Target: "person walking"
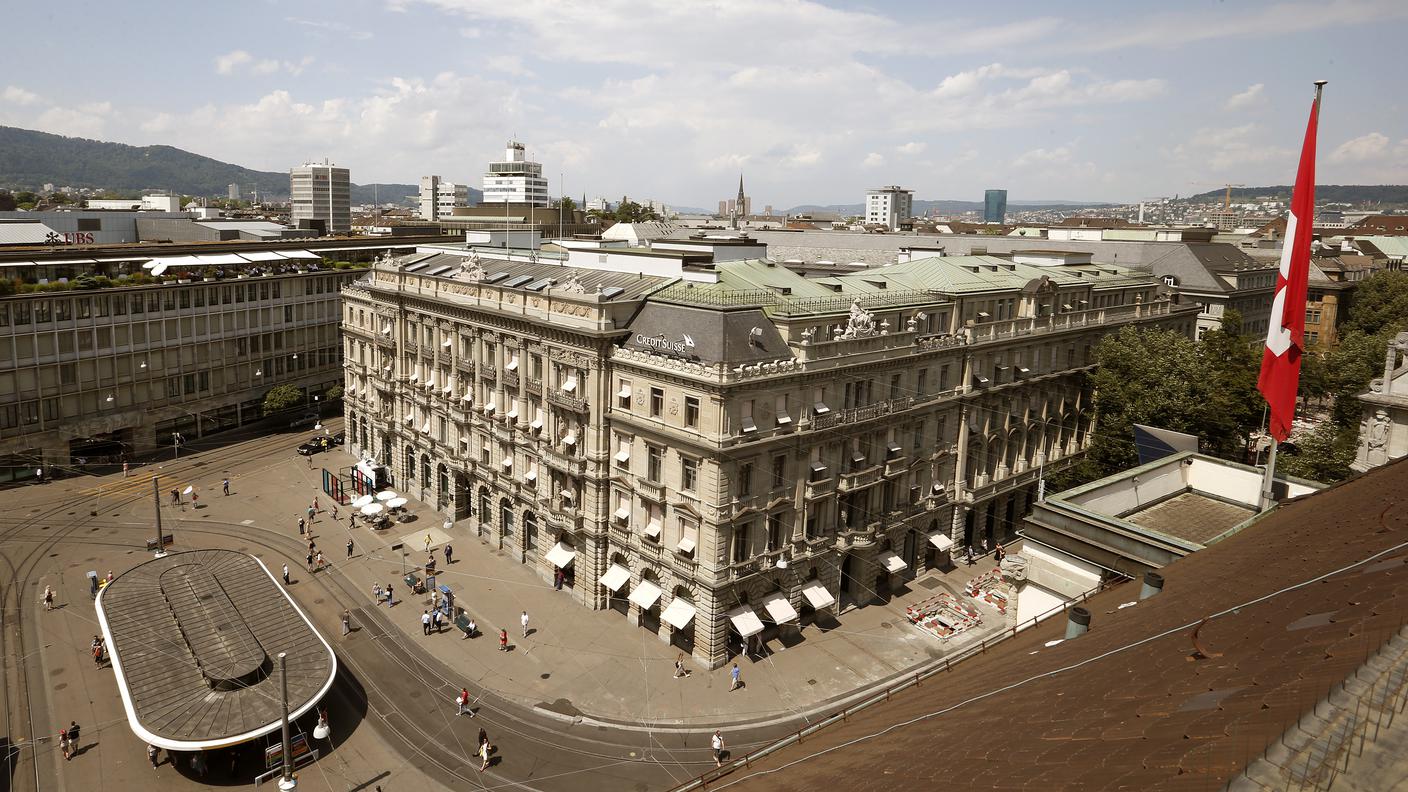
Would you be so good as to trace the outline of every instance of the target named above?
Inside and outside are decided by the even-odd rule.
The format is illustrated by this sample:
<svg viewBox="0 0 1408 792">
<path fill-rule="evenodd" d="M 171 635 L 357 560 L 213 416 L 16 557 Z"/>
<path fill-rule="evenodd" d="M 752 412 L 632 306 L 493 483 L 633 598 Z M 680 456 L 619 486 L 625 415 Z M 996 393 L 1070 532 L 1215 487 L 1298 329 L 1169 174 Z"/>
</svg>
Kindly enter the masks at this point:
<svg viewBox="0 0 1408 792">
<path fill-rule="evenodd" d="M 445 619 L 444 611 L 440 609 L 433 610 L 433 624 L 436 635 L 442 632 Z"/>
<path fill-rule="evenodd" d="M 346 554 L 348 559 L 352 558 L 354 550 L 354 544 L 353 540 L 349 539 L 346 544 Z"/>
<path fill-rule="evenodd" d="M 721 766 L 725 743 L 720 730 L 716 729 L 711 738 L 711 747 L 716 762 L 716 766 Z"/>
<path fill-rule="evenodd" d="M 306 563 L 308 572 L 311 573 L 314 571 L 314 556 L 312 552 L 309 552 L 306 557 Z"/>
<path fill-rule="evenodd" d="M 299 517 L 298 523 L 299 535 L 301 536 L 305 535 L 306 531 L 305 526 L 305 520 L 303 517 Z"/>
<path fill-rule="evenodd" d="M 380 583 L 374 582 L 373 585 L 373 593 L 374 601 L 380 606 L 383 600 L 383 591 Z"/>
<path fill-rule="evenodd" d="M 429 552 L 432 545 L 432 537 L 428 531 L 425 537 L 424 550 L 427 552 Z"/>
<path fill-rule="evenodd" d="M 336 521 L 339 517 L 338 510 L 338 505 L 336 502 L 332 505 L 331 512 L 331 518 Z"/>
<path fill-rule="evenodd" d="M 342 632 L 343 637 L 350 634 L 350 625 L 351 621 L 350 610 L 345 609 L 342 614 L 341 618 Z"/>
<path fill-rule="evenodd" d="M 565 574 L 561 568 L 554 568 L 554 589 L 560 591 L 563 585 L 565 578 Z"/>
<path fill-rule="evenodd" d="M 967 566 L 974 566 L 976 562 L 974 556 L 974 552 L 971 544 L 966 547 L 966 556 L 965 561 Z"/>
<path fill-rule="evenodd" d="M 522 633 L 524 638 L 528 637 L 529 617 L 526 610 L 521 613 L 520 621 L 522 628 Z"/>
<path fill-rule="evenodd" d="M 79 740 L 80 728 L 76 721 L 72 721 L 67 730 L 67 734 L 69 743 L 69 753 L 72 754 L 78 752 L 80 745 Z"/>
<path fill-rule="evenodd" d="M 395 603 L 393 593 L 393 588 L 391 583 L 387 583 L 385 587 L 385 594 L 388 607 L 393 607 Z"/>
<path fill-rule="evenodd" d="M 470 700 L 467 688 L 462 688 L 456 700 L 458 710 L 457 715 L 461 715 L 468 714 L 474 718 L 474 713 L 470 706 Z"/>
<path fill-rule="evenodd" d="M 452 563 L 452 547 L 448 542 L 443 549 L 444 556 L 447 567 Z"/>
<path fill-rule="evenodd" d="M 315 565 L 317 570 L 320 571 L 324 570 L 325 563 L 323 555 L 320 550 L 316 553 L 315 560 Z"/>
<path fill-rule="evenodd" d="M 426 636 L 430 635 L 430 631 L 432 619 L 429 610 L 424 610 L 421 618 L 423 633 Z"/>
<path fill-rule="evenodd" d="M 147 744 L 147 755 L 154 770 L 158 768 L 159 764 L 159 749 L 155 746 L 151 744 Z"/>
<path fill-rule="evenodd" d="M 54 598 L 54 594 L 51 586 L 46 585 L 42 597 L 42 601 L 46 611 L 52 610 Z"/>
<path fill-rule="evenodd" d="M 282 577 L 285 584 L 288 585 L 290 584 L 290 572 L 287 564 L 285 562 L 282 567 Z"/>
<path fill-rule="evenodd" d="M 741 671 L 736 661 L 732 666 L 730 673 L 731 680 L 730 693 L 743 685 L 741 678 Z"/>
<path fill-rule="evenodd" d="M 59 736 L 60 745 L 63 756 L 65 760 L 69 760 L 71 753 L 71 748 L 70 739 L 68 735 L 67 729 L 61 729 Z"/>
<path fill-rule="evenodd" d="M 229 485 L 230 487 L 229 479 L 225 477 L 222 481 L 222 490 L 224 496 L 229 496 L 230 492 Z"/>
<path fill-rule="evenodd" d="M 319 499 L 315 496 L 314 503 L 313 501 L 312 511 L 315 513 L 320 510 Z"/>
<path fill-rule="evenodd" d="M 687 672 L 684 663 L 684 656 L 681 652 L 677 657 L 675 663 L 674 678 L 678 679 L 687 676 Z"/>
<path fill-rule="evenodd" d="M 1006 556 L 1006 554 L 1002 544 L 1000 542 L 995 545 L 994 556 L 995 562 L 1000 565 Z"/>
<path fill-rule="evenodd" d="M 95 635 L 90 645 L 90 650 L 95 662 L 95 666 L 102 667 L 104 651 L 103 642 L 101 636 Z"/>
<path fill-rule="evenodd" d="M 127 478 L 129 474 L 129 464 L 126 460 L 122 463 L 123 477 Z"/>
<path fill-rule="evenodd" d="M 508 635 L 506 629 L 501 628 L 499 636 L 500 651 L 508 651 Z"/>
<path fill-rule="evenodd" d="M 479 747 L 479 753 L 481 760 L 480 772 L 488 769 L 491 749 L 486 735 Z"/>
<path fill-rule="evenodd" d="M 315 521 L 315 517 L 316 511 L 315 507 L 310 505 L 307 510 L 307 516 L 309 524 Z"/>
<path fill-rule="evenodd" d="M 348 526 L 349 530 L 355 529 L 356 525 L 355 519 L 357 515 L 353 514 L 349 514 L 349 521 Z"/>
</svg>

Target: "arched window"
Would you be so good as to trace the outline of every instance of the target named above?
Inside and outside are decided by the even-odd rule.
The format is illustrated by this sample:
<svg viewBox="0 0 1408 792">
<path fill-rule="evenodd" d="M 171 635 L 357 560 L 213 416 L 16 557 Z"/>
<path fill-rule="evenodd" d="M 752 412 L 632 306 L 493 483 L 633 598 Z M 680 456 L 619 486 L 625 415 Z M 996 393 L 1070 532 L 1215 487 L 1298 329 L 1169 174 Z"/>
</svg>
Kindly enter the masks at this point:
<svg viewBox="0 0 1408 792">
<path fill-rule="evenodd" d="M 441 496 L 447 496 L 449 491 L 449 476 L 447 467 L 443 464 L 438 465 L 438 491 Z"/>
<path fill-rule="evenodd" d="M 413 448 L 408 447 L 406 450 L 406 457 L 405 461 L 407 482 L 413 482 L 415 475 L 415 453 Z"/>
<path fill-rule="evenodd" d="M 427 489 L 431 486 L 431 467 L 428 455 L 422 455 L 420 471 L 421 475 L 421 487 Z"/>
<path fill-rule="evenodd" d="M 512 509 L 509 499 L 501 499 L 500 506 L 500 511 L 501 531 L 503 536 L 507 537 L 512 536 L 513 516 Z"/>
<path fill-rule="evenodd" d="M 533 551 L 537 549 L 537 519 L 535 514 L 530 511 L 525 511 L 523 518 L 524 545 L 526 550 Z"/>
</svg>

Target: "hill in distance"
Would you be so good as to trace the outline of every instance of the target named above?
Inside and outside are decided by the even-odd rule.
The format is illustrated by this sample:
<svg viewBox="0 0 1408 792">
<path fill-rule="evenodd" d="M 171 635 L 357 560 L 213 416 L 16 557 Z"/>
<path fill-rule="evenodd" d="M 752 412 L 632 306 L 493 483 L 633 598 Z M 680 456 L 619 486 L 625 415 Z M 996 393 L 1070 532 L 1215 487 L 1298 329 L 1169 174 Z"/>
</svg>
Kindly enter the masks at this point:
<svg viewBox="0 0 1408 792">
<path fill-rule="evenodd" d="M 946 214 L 953 214 L 965 212 L 983 212 L 985 203 L 978 201 L 940 200 L 914 199 L 913 204 L 913 212 L 916 216 L 925 215 L 934 210 Z M 1008 201 L 1008 211 L 1019 210 L 1033 211 L 1038 210 L 1074 210 L 1112 206 L 1108 203 L 1061 201 Z M 839 205 L 802 205 L 785 210 L 790 214 L 818 212 L 832 212 L 846 216 L 862 215 L 864 211 L 862 203 Z"/>
<path fill-rule="evenodd" d="M 138 146 L 70 137 L 0 125 L 0 189 L 37 189 L 44 183 L 66 186 L 102 188 L 118 192 L 138 192 L 146 190 L 168 190 L 181 195 L 225 197 L 229 183 L 238 183 L 246 193 L 253 187 L 263 195 L 286 198 L 290 190 L 288 173 L 257 171 L 164 145 Z M 419 193 L 416 184 L 353 185 L 350 198 L 354 204 L 372 202 L 374 193 L 381 202 L 393 202 Z"/>
<path fill-rule="evenodd" d="M 1408 205 L 1408 185 L 1316 185 L 1315 194 L 1317 203 L 1333 202 L 1360 205 L 1384 204 L 1389 205 Z M 1248 201 L 1259 198 L 1271 198 L 1289 202 L 1292 192 L 1291 184 L 1259 187 L 1235 187 L 1230 191 L 1233 201 Z M 1208 202 L 1225 199 L 1227 190 L 1222 188 L 1190 196 L 1179 200 L 1190 202 Z"/>
</svg>

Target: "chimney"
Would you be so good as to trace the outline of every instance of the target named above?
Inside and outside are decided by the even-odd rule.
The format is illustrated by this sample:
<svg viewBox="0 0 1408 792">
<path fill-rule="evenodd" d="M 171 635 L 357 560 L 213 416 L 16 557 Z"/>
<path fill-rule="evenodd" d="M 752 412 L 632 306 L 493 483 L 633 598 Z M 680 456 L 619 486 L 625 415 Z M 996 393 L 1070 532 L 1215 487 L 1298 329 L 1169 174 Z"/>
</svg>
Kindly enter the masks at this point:
<svg viewBox="0 0 1408 792">
<path fill-rule="evenodd" d="M 1146 571 L 1140 593 L 1139 600 L 1145 600 L 1156 595 L 1161 592 L 1164 584 L 1164 580 L 1161 574 L 1153 571 Z"/>
<path fill-rule="evenodd" d="M 1068 613 L 1068 622 L 1065 635 L 1066 641 L 1079 637 L 1088 631 L 1091 618 L 1090 610 L 1082 606 L 1077 606 L 1070 609 Z"/>
</svg>

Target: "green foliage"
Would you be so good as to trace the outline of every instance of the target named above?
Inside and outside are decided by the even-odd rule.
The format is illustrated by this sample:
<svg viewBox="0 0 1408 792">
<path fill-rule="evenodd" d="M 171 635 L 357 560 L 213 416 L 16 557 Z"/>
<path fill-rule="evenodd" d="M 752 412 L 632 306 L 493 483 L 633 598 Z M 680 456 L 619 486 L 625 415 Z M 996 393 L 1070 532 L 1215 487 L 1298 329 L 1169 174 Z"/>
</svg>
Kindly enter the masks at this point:
<svg viewBox="0 0 1408 792">
<path fill-rule="evenodd" d="M 570 213 L 576 210 L 577 206 L 576 201 L 570 197 L 563 195 L 559 201 L 559 206 L 563 212 Z"/>
<path fill-rule="evenodd" d="M 18 204 L 16 197 L 8 191 L 0 191 L 0 211 L 13 211 L 17 208 Z"/>
<path fill-rule="evenodd" d="M 1398 185 L 1315 185 L 1316 199 L 1322 202 L 1341 202 L 1353 204 L 1369 203 L 1408 204 L 1408 186 Z M 1290 201 L 1292 188 L 1289 184 L 1276 186 L 1246 187 L 1232 188 L 1231 193 L 1233 199 L 1251 199 L 1264 196 Z M 1197 202 L 1222 201 L 1226 193 L 1225 187 L 1190 196 L 1183 200 Z"/>
<path fill-rule="evenodd" d="M 339 385 L 334 385 L 326 391 L 325 398 L 329 401 L 340 399 L 343 395 L 343 388 Z"/>
<path fill-rule="evenodd" d="M 1320 482 L 1329 483 L 1341 480 L 1351 475 L 1350 465 L 1355 457 L 1357 445 L 1357 430 L 1353 427 L 1341 427 L 1332 422 L 1327 422 L 1294 439 L 1295 453 L 1284 451 L 1278 455 L 1277 470 L 1278 475 L 1289 475 Z"/>
<path fill-rule="evenodd" d="M 643 206 L 635 202 L 623 199 L 619 206 L 612 213 L 608 213 L 608 217 L 618 222 L 628 223 L 660 221 L 661 217 L 654 209 Z"/>
<path fill-rule="evenodd" d="M 299 389 L 291 385 L 283 384 L 271 388 L 266 394 L 263 401 L 262 408 L 264 415 L 272 415 L 296 407 L 304 402 L 304 397 Z"/>
<path fill-rule="evenodd" d="M 1348 309 L 1348 317 L 1342 325 L 1341 332 L 1357 332 L 1372 335 L 1385 331 L 1398 332 L 1408 328 L 1408 272 L 1384 270 L 1377 273 L 1359 282 L 1354 289 Z"/>
</svg>

